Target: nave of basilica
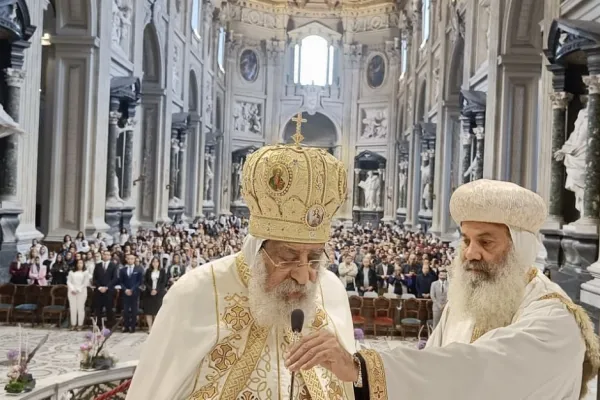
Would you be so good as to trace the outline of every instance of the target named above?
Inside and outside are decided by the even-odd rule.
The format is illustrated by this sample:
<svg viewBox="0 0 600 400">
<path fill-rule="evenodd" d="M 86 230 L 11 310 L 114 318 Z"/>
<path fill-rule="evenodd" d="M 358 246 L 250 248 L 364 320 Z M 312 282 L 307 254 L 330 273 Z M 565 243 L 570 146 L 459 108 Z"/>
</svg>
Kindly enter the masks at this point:
<svg viewBox="0 0 600 400">
<path fill-rule="evenodd" d="M 241 191 L 241 172 L 247 156 L 265 144 L 290 143 L 299 128 L 305 145 L 323 148 L 346 165 L 349 195 L 336 216 L 340 225 L 400 223 L 408 231 L 429 233 L 449 244 L 460 236 L 449 212 L 449 198 L 460 184 L 483 178 L 511 181 L 537 192 L 549 204 L 549 216 L 541 231 L 537 266 L 549 268 L 555 281 L 598 322 L 600 307 L 600 261 L 598 257 L 600 217 L 600 1 L 589 0 L 222 0 L 0 0 L 0 283 L 8 281 L 8 266 L 18 251 L 28 250 L 33 239 L 59 244 L 65 235 L 111 236 L 164 223 L 249 215 Z M 290 179 L 283 170 L 276 179 Z"/>
</svg>

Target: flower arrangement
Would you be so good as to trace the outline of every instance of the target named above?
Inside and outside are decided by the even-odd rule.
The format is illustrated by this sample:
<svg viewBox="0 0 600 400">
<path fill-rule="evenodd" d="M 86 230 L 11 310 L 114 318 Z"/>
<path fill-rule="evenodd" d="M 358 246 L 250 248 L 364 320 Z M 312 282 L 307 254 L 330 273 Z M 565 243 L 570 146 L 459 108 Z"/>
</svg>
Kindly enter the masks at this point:
<svg viewBox="0 0 600 400">
<path fill-rule="evenodd" d="M 356 343 L 356 349 L 359 350 L 361 348 L 365 338 L 365 335 L 363 330 L 359 328 L 355 328 L 354 331 L 354 336 Z"/>
<path fill-rule="evenodd" d="M 100 370 L 112 368 L 116 363 L 116 358 L 105 349 L 105 345 L 112 334 L 110 330 L 104 327 L 104 318 L 102 321 L 102 330 L 98 327 L 96 318 L 92 318 L 92 331 L 85 333 L 85 342 L 80 345 L 80 352 L 81 356 L 80 365 L 81 369 L 86 370 Z"/>
<path fill-rule="evenodd" d="M 17 394 L 34 390 L 36 382 L 32 375 L 28 370 L 28 366 L 34 355 L 47 340 L 49 335 L 46 335 L 31 353 L 29 353 L 29 338 L 27 333 L 24 342 L 23 339 L 22 328 L 19 324 L 19 342 L 18 349 L 9 350 L 7 353 L 7 362 L 9 369 L 7 376 L 9 378 L 9 382 L 4 387 L 5 392 L 12 394 Z"/>
</svg>

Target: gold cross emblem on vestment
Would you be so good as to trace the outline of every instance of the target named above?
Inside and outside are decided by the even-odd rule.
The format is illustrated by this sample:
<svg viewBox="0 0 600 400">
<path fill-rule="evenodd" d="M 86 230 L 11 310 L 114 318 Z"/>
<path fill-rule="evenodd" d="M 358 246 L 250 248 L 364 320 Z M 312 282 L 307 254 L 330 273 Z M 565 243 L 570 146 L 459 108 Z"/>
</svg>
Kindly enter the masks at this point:
<svg viewBox="0 0 600 400">
<path fill-rule="evenodd" d="M 302 118 L 302 114 L 303 113 L 299 112 L 296 117 L 292 117 L 292 122 L 296 122 L 296 131 L 292 138 L 297 146 L 300 146 L 301 143 L 304 138 L 301 131 L 302 125 L 302 123 L 306 123 L 307 121 L 306 119 Z"/>
</svg>

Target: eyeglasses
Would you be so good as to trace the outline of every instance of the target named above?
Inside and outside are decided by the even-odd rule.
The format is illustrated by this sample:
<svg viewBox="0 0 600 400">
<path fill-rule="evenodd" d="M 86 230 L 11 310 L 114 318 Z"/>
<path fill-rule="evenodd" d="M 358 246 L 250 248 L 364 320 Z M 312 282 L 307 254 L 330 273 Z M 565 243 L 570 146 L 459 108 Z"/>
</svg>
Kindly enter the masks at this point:
<svg viewBox="0 0 600 400">
<path fill-rule="evenodd" d="M 273 266 L 277 269 L 284 270 L 298 269 L 307 266 L 314 270 L 318 270 L 321 264 L 321 260 L 312 260 L 307 263 L 302 263 L 295 261 L 286 261 L 277 263 L 273 261 L 269 255 L 263 247 L 262 252 Z M 325 256 L 327 254 L 324 252 Z"/>
</svg>

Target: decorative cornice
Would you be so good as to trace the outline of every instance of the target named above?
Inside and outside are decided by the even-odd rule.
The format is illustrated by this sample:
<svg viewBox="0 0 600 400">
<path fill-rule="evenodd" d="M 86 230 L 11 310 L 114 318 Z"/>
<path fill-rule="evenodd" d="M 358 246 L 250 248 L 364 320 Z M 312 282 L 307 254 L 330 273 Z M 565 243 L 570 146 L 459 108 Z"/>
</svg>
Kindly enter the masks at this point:
<svg viewBox="0 0 600 400">
<path fill-rule="evenodd" d="M 337 0 L 324 0 L 320 2 L 309 1 L 302 5 L 306 1 L 302 0 L 300 4 L 296 1 L 278 0 L 245 0 L 236 2 L 236 6 L 241 9 L 245 8 L 270 13 L 274 15 L 282 15 L 289 19 L 289 16 L 313 18 L 342 17 L 354 17 L 380 14 L 385 15 L 397 11 L 397 6 L 395 1 L 387 0 L 355 0 L 347 2 L 343 1 L 336 5 Z"/>
</svg>

